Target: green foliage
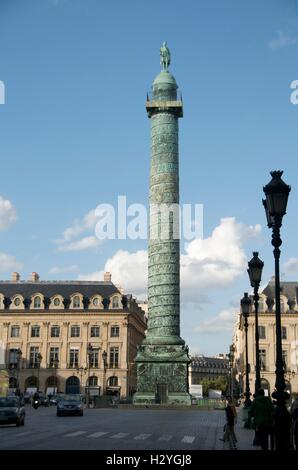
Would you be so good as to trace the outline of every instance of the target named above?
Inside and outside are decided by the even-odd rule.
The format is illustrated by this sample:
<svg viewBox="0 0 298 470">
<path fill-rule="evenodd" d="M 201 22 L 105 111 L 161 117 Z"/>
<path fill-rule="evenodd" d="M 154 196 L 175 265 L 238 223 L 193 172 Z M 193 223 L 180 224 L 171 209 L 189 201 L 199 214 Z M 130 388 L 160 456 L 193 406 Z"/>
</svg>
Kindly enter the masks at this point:
<svg viewBox="0 0 298 470">
<path fill-rule="evenodd" d="M 213 379 L 205 378 L 204 378 L 201 383 L 203 388 L 203 395 L 207 397 L 209 389 L 221 390 L 225 395 L 228 389 L 228 381 L 226 376 L 221 376 L 219 377 Z"/>
</svg>

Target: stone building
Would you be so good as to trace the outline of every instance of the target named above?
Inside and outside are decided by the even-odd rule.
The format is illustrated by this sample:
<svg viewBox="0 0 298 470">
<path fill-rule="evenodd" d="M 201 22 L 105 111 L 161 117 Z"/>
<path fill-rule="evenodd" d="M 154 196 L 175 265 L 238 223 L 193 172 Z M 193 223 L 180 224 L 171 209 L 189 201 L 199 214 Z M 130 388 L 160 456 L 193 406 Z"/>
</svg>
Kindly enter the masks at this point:
<svg viewBox="0 0 298 470">
<path fill-rule="evenodd" d="M 216 379 L 220 377 L 229 377 L 229 361 L 224 355 L 220 356 L 212 357 L 207 357 L 203 355 L 196 356 L 191 356 L 191 363 L 189 367 L 189 377 L 191 385 L 201 384 L 203 379 L 207 379 L 211 380 Z"/>
<path fill-rule="evenodd" d="M 281 314 L 282 336 L 282 347 L 285 370 L 285 378 L 287 389 L 292 392 L 298 393 L 298 371 L 297 367 L 298 351 L 298 282 L 281 282 Z M 260 362 L 261 384 L 268 394 L 273 393 L 275 386 L 276 337 L 275 328 L 275 282 L 273 277 L 264 290 L 260 293 L 258 323 L 259 325 L 259 350 Z M 240 386 L 241 392 L 245 392 L 245 339 L 244 320 L 241 312 L 238 316 L 234 331 L 234 375 Z M 248 320 L 248 361 L 250 365 L 250 391 L 254 394 L 255 386 L 255 311 L 252 303 L 250 314 Z"/>
<path fill-rule="evenodd" d="M 41 281 L 36 273 L 32 273 L 30 281 L 21 281 L 18 273 L 13 273 L 12 281 L 0 281 L 0 348 L 2 348 L 2 368 L 9 373 L 10 388 L 16 388 L 19 384 L 21 391 L 38 389 L 47 392 L 57 390 L 62 392 L 83 393 L 89 392 L 92 396 L 118 392 L 122 398 L 131 394 L 136 390 L 136 370 L 134 363 L 138 348 L 145 336 L 146 320 L 142 310 L 131 295 L 125 295 L 112 283 L 110 273 L 105 273 L 103 281 Z"/>
</svg>

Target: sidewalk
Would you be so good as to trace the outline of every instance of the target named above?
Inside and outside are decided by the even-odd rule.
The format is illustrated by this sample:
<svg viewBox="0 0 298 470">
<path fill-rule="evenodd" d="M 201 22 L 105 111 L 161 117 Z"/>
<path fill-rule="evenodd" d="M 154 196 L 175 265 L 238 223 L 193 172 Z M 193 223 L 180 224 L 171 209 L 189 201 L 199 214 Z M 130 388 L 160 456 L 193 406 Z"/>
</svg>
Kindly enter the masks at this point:
<svg viewBox="0 0 298 470">
<path fill-rule="evenodd" d="M 237 423 L 234 428 L 237 439 L 236 445 L 238 450 L 261 450 L 261 446 L 253 446 L 253 442 L 255 431 L 252 429 L 248 429 L 244 428 L 244 422 L 242 419 L 242 408 L 237 408 Z M 224 442 L 219 439 L 223 437 L 223 428 L 218 427 L 216 435 L 216 441 L 214 450 L 231 450 L 229 442 Z"/>
</svg>

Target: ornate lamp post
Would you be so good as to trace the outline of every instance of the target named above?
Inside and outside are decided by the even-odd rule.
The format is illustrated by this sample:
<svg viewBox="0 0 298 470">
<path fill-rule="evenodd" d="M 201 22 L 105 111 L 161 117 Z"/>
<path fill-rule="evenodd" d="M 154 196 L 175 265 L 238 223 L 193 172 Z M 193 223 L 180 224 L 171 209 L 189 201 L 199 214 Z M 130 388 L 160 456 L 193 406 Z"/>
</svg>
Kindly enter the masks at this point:
<svg viewBox="0 0 298 470">
<path fill-rule="evenodd" d="M 244 293 L 244 297 L 241 300 L 241 304 L 242 314 L 244 319 L 245 337 L 245 356 L 246 376 L 245 399 L 244 405 L 246 409 L 247 408 L 250 407 L 251 403 L 250 397 L 251 395 L 249 382 L 249 378 L 250 366 L 248 362 L 248 338 L 247 340 L 248 325 L 249 309 L 250 311 L 251 301 L 249 297 L 248 298 L 248 293 Z"/>
<path fill-rule="evenodd" d="M 38 391 L 40 390 L 39 375 L 40 371 L 40 367 L 42 359 L 42 357 L 41 353 L 38 353 L 36 357 L 37 361 L 36 363 L 38 371 L 38 376 L 37 374 L 38 382 L 38 387 L 37 385 Z"/>
<path fill-rule="evenodd" d="M 230 345 L 229 361 L 230 363 L 230 394 L 233 400 L 234 391 L 233 382 L 233 371 L 234 353 L 234 346 L 232 345 Z"/>
<path fill-rule="evenodd" d="M 279 262 L 281 253 L 280 248 L 282 241 L 280 235 L 280 229 L 282 225 L 282 220 L 286 212 L 288 198 L 291 188 L 281 178 L 283 171 L 271 171 L 272 180 L 263 188 L 266 198 L 263 203 L 266 213 L 268 227 L 272 229 L 272 241 L 275 264 L 275 306 L 276 328 L 276 380 L 275 384 L 276 390 L 271 396 L 278 401 L 275 412 L 275 418 L 276 450 L 286 450 L 290 448 L 290 421 L 289 414 L 286 408 L 285 402 L 289 398 L 289 394 L 285 391 L 286 387 L 285 383 L 284 374 L 282 351 L 281 318 L 280 299 L 280 277 Z"/>
<path fill-rule="evenodd" d="M 19 378 L 19 374 L 21 365 L 22 353 L 21 349 L 19 348 L 16 353 L 17 359 L 17 388 L 20 393 Z"/>
<path fill-rule="evenodd" d="M 260 366 L 259 351 L 259 338 L 258 315 L 258 308 L 259 296 L 258 292 L 261 279 L 262 275 L 262 271 L 264 264 L 258 257 L 258 252 L 253 252 L 253 258 L 249 261 L 247 270 L 250 279 L 250 283 L 254 290 L 254 294 L 255 320 L 255 357 L 256 355 L 255 364 L 255 395 L 257 395 L 259 390 L 261 387 Z"/>
<path fill-rule="evenodd" d="M 103 395 L 105 394 L 106 390 L 105 382 L 106 378 L 107 361 L 107 352 L 104 350 L 102 354 L 103 364 L 104 371 L 103 380 Z"/>
<path fill-rule="evenodd" d="M 90 383 L 89 385 L 90 376 L 91 358 L 92 358 L 93 348 L 91 344 L 89 342 L 88 344 L 87 350 L 88 362 L 88 375 L 87 384 L 88 388 L 87 399 L 87 405 L 88 409 L 90 405 Z"/>
<path fill-rule="evenodd" d="M 53 393 L 55 396 L 55 392 L 57 395 L 58 390 L 57 377 L 57 369 L 59 365 L 59 359 L 56 357 L 55 357 L 53 362 L 54 372 L 54 382 Z M 55 386 L 56 387 L 56 393 L 55 391 Z"/>
<path fill-rule="evenodd" d="M 77 367 L 76 370 L 77 372 L 80 376 L 80 384 L 84 383 L 83 382 L 83 374 L 85 374 L 87 372 L 88 368 L 86 367 L 80 366 L 82 367 Z M 81 386 L 82 388 L 82 385 Z"/>
</svg>

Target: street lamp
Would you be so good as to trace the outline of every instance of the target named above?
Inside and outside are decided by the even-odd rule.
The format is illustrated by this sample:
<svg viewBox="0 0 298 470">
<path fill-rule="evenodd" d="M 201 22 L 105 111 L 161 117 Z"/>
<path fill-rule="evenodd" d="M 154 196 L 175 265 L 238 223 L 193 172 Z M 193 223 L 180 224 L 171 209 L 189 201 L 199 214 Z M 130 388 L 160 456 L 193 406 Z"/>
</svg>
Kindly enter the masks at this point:
<svg viewBox="0 0 298 470">
<path fill-rule="evenodd" d="M 87 405 L 88 409 L 90 405 L 90 383 L 89 385 L 90 376 L 91 358 L 93 352 L 93 348 L 91 344 L 92 343 L 88 343 L 87 351 L 88 361 L 88 376 L 87 387 L 88 385 L 87 401 L 88 401 Z"/>
<path fill-rule="evenodd" d="M 250 279 L 250 283 L 254 290 L 254 294 L 253 299 L 254 299 L 255 315 L 255 354 L 256 358 L 255 369 L 255 395 L 257 396 L 258 392 L 261 387 L 260 367 L 259 350 L 259 338 L 258 315 L 258 308 L 259 296 L 258 292 L 261 279 L 262 275 L 262 271 L 264 264 L 258 257 L 258 252 L 253 252 L 253 257 L 248 263 L 248 269 L 247 271 Z"/>
<path fill-rule="evenodd" d="M 19 374 L 21 363 L 22 356 L 22 352 L 20 348 L 18 348 L 17 352 L 16 350 L 17 364 L 17 388 L 20 393 L 19 378 Z"/>
<path fill-rule="evenodd" d="M 85 374 L 87 372 L 88 368 L 86 367 L 80 366 L 82 367 L 77 367 L 76 370 L 77 372 L 80 376 L 80 384 L 84 383 L 83 382 L 83 374 Z"/>
<path fill-rule="evenodd" d="M 53 362 L 54 372 L 54 382 L 53 393 L 54 395 L 57 394 L 58 390 L 57 377 L 57 369 L 59 365 L 59 359 L 56 357 L 55 357 Z M 55 390 L 55 386 L 56 388 L 56 393 Z"/>
<path fill-rule="evenodd" d="M 245 399 L 244 405 L 246 409 L 247 408 L 251 405 L 250 395 L 251 396 L 249 380 L 249 376 L 250 368 L 248 361 L 248 340 L 247 336 L 248 330 L 248 320 L 251 303 L 251 299 L 248 297 L 248 293 L 244 293 L 244 297 L 241 300 L 241 304 L 242 314 L 244 319 L 245 337 L 245 354 L 246 376 Z"/>
<path fill-rule="evenodd" d="M 233 370 L 234 352 L 234 346 L 232 345 L 230 345 L 229 361 L 230 363 L 230 394 L 233 400 L 234 391 L 233 388 Z"/>
<path fill-rule="evenodd" d="M 288 450 L 290 447 L 290 418 L 285 403 L 289 396 L 285 389 L 286 388 L 284 374 L 282 351 L 281 319 L 280 298 L 280 275 L 279 262 L 281 253 L 280 248 L 282 241 L 280 236 L 280 232 L 283 217 L 286 213 L 288 197 L 292 188 L 284 182 L 281 178 L 283 171 L 271 171 L 272 180 L 263 188 L 266 198 L 263 203 L 266 213 L 268 227 L 272 229 L 272 241 L 275 264 L 275 306 L 276 328 L 276 379 L 275 386 L 276 390 L 271 396 L 276 399 L 275 422 L 276 446 L 276 450 Z"/>
<path fill-rule="evenodd" d="M 107 365 L 107 352 L 104 350 L 102 354 L 103 364 L 104 371 L 103 380 L 103 395 L 105 394 L 106 390 L 105 384 L 105 380 Z"/>
<path fill-rule="evenodd" d="M 36 357 L 37 361 L 38 374 L 38 385 L 37 387 L 39 392 L 40 388 L 39 379 L 40 365 L 42 360 L 42 356 L 41 353 L 38 353 Z"/>
</svg>

